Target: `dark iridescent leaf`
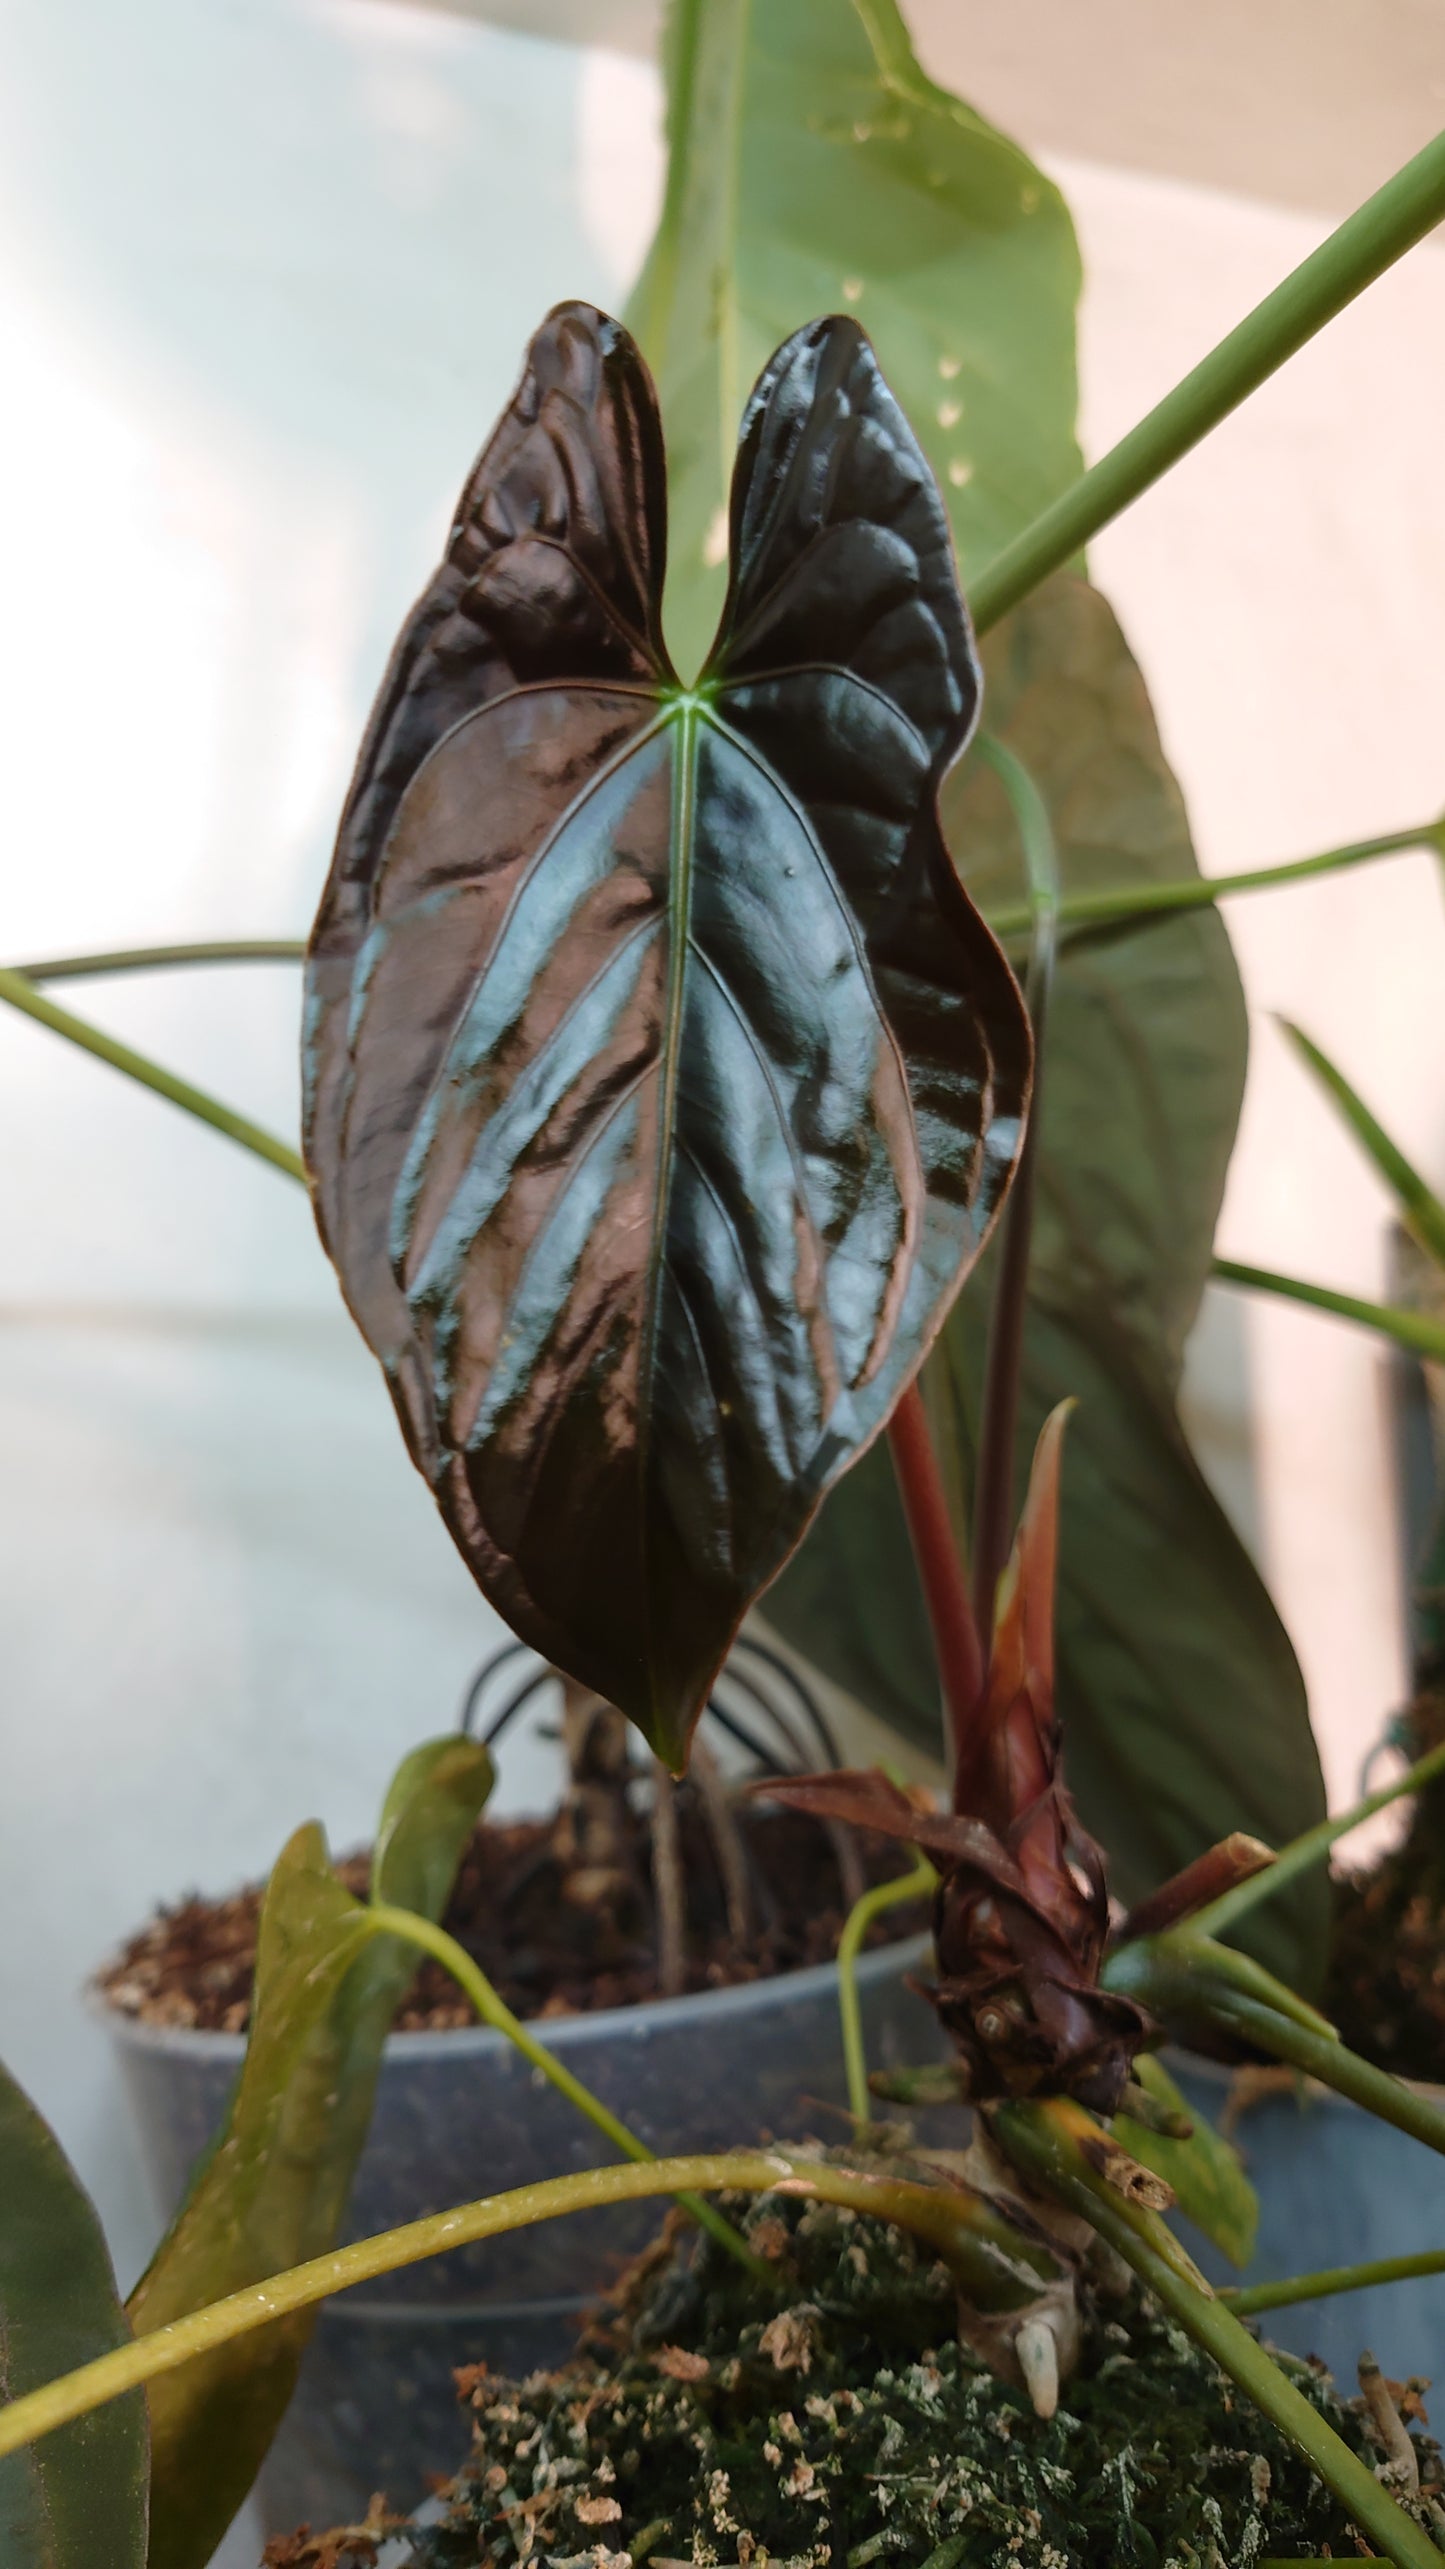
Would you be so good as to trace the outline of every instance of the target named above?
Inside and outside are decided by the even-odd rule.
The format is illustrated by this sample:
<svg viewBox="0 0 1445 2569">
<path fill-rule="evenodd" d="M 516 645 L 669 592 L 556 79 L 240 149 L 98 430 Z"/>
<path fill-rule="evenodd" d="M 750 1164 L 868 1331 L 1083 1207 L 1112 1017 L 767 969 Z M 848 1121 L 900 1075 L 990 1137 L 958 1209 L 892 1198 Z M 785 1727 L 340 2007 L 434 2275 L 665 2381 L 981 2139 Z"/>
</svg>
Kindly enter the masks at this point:
<svg viewBox="0 0 1445 2569">
<path fill-rule="evenodd" d="M 565 305 L 538 332 L 517 395 L 468 483 L 443 564 L 403 632 L 364 745 L 312 944 L 306 1048 L 306 1147 L 323 1233 L 356 1318 L 385 1368 L 410 1447 L 479 1583 L 522 1636 L 627 1713 L 675 1764 L 740 1617 L 799 1540 L 827 1488 L 875 1433 L 922 1356 L 986 1230 L 1013 1162 L 1028 1073 L 1027 1033 L 1012 976 L 958 884 L 937 825 L 936 790 L 974 720 L 979 682 L 942 507 L 924 459 L 856 324 L 837 318 L 798 332 L 767 367 L 746 410 L 732 496 L 730 584 L 720 634 L 696 687 L 680 686 L 659 635 L 666 488 L 651 381 L 626 331 L 585 305 Z"/>
</svg>

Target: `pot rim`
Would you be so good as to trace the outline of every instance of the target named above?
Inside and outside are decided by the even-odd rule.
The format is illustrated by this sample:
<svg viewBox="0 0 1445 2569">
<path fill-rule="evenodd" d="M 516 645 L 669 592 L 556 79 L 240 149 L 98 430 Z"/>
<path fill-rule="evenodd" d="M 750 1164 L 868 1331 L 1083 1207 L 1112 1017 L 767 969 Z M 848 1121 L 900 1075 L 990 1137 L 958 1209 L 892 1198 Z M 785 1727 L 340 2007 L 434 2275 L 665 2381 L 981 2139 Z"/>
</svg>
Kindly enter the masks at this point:
<svg viewBox="0 0 1445 2569">
<path fill-rule="evenodd" d="M 594 2042 L 643 2041 L 675 2031 L 705 2010 L 710 2021 L 746 2017 L 778 2003 L 805 2002 L 837 1990 L 837 1965 L 834 1961 L 739 1984 L 604 2010 L 526 2021 L 550 2051 L 579 2050 Z M 246 2052 L 246 2033 L 151 2024 L 114 2006 L 94 1981 L 84 1991 L 84 2005 L 120 2045 L 157 2054 L 184 2054 L 239 2064 Z M 395 2033 L 387 2037 L 382 2058 L 401 2063 L 437 2059 L 513 2055 L 508 2036 L 481 2024 Z M 917 1969 L 932 1952 L 932 1935 L 928 1931 L 875 1948 L 859 1957 L 856 1981 L 863 1992 L 900 1971 Z"/>
</svg>

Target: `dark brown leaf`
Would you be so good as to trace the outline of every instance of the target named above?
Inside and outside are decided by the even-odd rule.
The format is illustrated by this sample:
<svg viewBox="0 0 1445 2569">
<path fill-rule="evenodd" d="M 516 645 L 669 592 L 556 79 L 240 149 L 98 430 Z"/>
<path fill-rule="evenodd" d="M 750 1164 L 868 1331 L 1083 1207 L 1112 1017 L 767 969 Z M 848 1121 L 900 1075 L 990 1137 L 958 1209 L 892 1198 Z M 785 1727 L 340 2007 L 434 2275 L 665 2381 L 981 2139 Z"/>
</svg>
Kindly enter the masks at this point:
<svg viewBox="0 0 1445 2569">
<path fill-rule="evenodd" d="M 468 484 L 444 562 L 403 633 L 365 742 L 310 952 L 305 1141 L 321 1226 L 355 1316 L 385 1368 L 409 1444 L 475 1577 L 520 1634 L 631 1717 L 675 1766 L 740 1617 L 798 1542 L 827 1489 L 876 1432 L 921 1359 L 985 1233 L 1013 1163 L 1028 1080 L 1028 1038 L 1014 981 L 958 883 L 938 829 L 936 792 L 975 715 L 979 683 L 939 494 L 861 332 L 847 319 L 812 324 L 777 353 L 748 404 L 732 494 L 732 569 L 722 628 L 697 687 L 680 687 L 660 640 L 664 462 L 652 384 L 626 332 L 585 305 L 566 305 L 537 334 L 518 393 Z"/>
</svg>

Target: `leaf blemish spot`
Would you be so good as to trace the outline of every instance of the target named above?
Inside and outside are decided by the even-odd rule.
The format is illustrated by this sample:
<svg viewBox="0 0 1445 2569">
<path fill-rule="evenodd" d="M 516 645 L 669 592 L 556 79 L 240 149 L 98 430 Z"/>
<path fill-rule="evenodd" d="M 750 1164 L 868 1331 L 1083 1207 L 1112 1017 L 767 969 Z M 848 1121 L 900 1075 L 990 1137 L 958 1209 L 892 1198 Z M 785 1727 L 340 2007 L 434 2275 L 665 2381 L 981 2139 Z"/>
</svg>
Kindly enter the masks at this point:
<svg viewBox="0 0 1445 2569">
<path fill-rule="evenodd" d="M 719 503 L 710 520 L 702 546 L 702 560 L 705 568 L 715 569 L 726 561 L 728 549 L 728 514 L 725 504 Z"/>
<path fill-rule="evenodd" d="M 957 424 L 962 415 L 963 405 L 955 400 L 946 400 L 939 405 L 937 412 L 938 425 L 946 430 Z"/>
<path fill-rule="evenodd" d="M 973 477 L 973 465 L 964 457 L 955 457 L 948 465 L 948 478 L 951 485 L 956 488 L 966 487 Z"/>
<path fill-rule="evenodd" d="M 937 370 L 940 378 L 946 382 L 954 380 L 961 371 L 962 361 L 957 355 L 945 354 L 939 358 Z"/>
<path fill-rule="evenodd" d="M 843 279 L 842 290 L 845 300 L 850 303 L 856 303 L 862 296 L 864 288 L 862 279 L 850 278 Z"/>
</svg>

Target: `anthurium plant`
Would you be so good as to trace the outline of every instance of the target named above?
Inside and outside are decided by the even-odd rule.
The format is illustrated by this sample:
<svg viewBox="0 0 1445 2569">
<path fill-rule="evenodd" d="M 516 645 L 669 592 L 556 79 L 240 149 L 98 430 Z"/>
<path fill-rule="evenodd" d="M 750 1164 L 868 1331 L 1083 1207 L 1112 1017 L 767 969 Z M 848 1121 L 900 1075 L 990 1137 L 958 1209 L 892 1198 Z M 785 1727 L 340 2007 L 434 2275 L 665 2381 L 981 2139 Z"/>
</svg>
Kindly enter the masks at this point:
<svg viewBox="0 0 1445 2569">
<path fill-rule="evenodd" d="M 207 2512 L 207 2456 L 258 2441 L 295 2353 L 292 2323 L 330 2289 L 549 2212 L 643 2193 L 706 2194 L 791 2191 L 868 2210 L 923 2238 L 954 2274 L 963 2335 L 1048 2415 L 1078 2350 L 1078 2287 L 1092 2257 L 1121 2259 L 1316 2468 L 1379 2552 L 1412 2569 L 1439 2555 L 1432 2502 L 1362 2463 L 1201 2277 L 1164 2219 L 1176 2189 L 1149 2161 L 1164 2146 L 1196 2208 L 1219 2170 L 1146 2064 L 1166 2031 L 1248 2045 L 1320 2077 L 1440 2148 L 1439 2110 L 1345 2052 L 1327 2022 L 1218 1933 L 1318 1858 L 1337 1830 L 1320 1827 L 1280 1861 L 1251 1837 L 1226 1838 L 1121 1921 L 1110 1912 L 1105 1862 L 1064 1787 L 1053 1673 L 1064 1411 L 1045 1427 L 1011 1560 L 991 1559 L 1007 1514 L 1032 1192 L 1031 1143 L 1057 908 L 1045 816 L 1008 753 L 998 761 L 1031 848 L 1037 940 L 1028 1007 L 949 861 L 936 797 L 978 707 L 978 669 L 935 480 L 855 321 L 808 323 L 767 364 L 746 410 L 730 502 L 731 568 L 718 637 L 697 681 L 676 678 L 659 638 L 666 493 L 656 396 L 629 334 L 585 305 L 543 323 L 515 398 L 466 488 L 442 568 L 404 631 L 366 740 L 312 945 L 306 1036 L 308 1165 L 325 1237 L 454 1541 L 508 1615 L 571 1674 L 613 1696 L 675 1766 L 739 1618 L 804 1534 L 828 1488 L 886 1426 L 931 1620 L 952 1745 L 952 1808 L 940 1814 L 878 1774 L 824 1776 L 772 1788 L 832 1817 L 904 1839 L 936 1874 L 937 2003 L 975 2135 L 962 2163 L 769 2151 L 654 2164 L 615 2122 L 610 2136 L 632 2162 L 547 2182 L 244 2282 L 246 2223 L 283 2188 L 260 2237 L 304 2246 L 310 2215 L 261 2070 L 276 1989 L 299 1978 L 268 2039 L 351 2047 L 364 2086 L 386 2000 L 356 1969 L 394 1975 L 402 1945 L 448 1946 L 427 1915 L 488 1779 L 473 1757 L 429 1751 L 394 1796 L 371 1910 L 346 1899 L 305 1833 L 279 1871 L 251 2051 L 228 2129 L 141 2292 L 130 2343 L 76 2195 L 30 2108 L 13 2096 L 3 2135 L 24 2202 L 59 2207 L 85 2364 L 35 2384 L 64 2342 L 35 2324 L 35 2259 L 5 2266 L 25 2361 L 0 2436 L 29 2559 L 42 2559 L 56 2475 L 104 2469 L 130 2552 L 142 2556 L 138 2385 L 152 2384 L 152 2559 L 201 2561 L 242 2475 Z M 975 585 L 976 623 L 1018 599 L 1445 207 L 1445 146 L 1436 146 L 1325 247 L 1250 325 Z M 971 1597 L 914 1377 L 1014 1180 L 994 1302 L 977 1537 L 984 1574 Z M 256 2433 L 225 2369 L 249 2342 Z M 463 1956 L 455 1962 L 485 2014 L 497 2003 Z M 388 1863 L 402 1865 L 410 1909 L 391 1902 Z"/>
<path fill-rule="evenodd" d="M 1441 2150 L 1439 2108 L 1351 2055 L 1310 2003 L 1223 1935 L 1309 1884 L 1343 1823 L 1316 1822 L 1282 1853 L 1235 1827 L 1112 1904 L 1107 1859 L 1067 1789 L 1058 1682 L 1071 1442 L 1146 1411 L 1171 1453 L 1172 1374 L 1203 1254 L 1192 1240 L 1155 1343 L 1136 1328 L 1127 1354 L 1064 1289 L 1068 1241 L 1090 1209 L 1046 1149 L 1049 1100 L 1069 1094 L 1061 933 L 1105 921 L 1162 936 L 1219 890 L 1164 864 L 1155 882 L 1071 891 L 1030 722 L 1059 701 L 1058 617 L 1107 666 L 1122 647 L 1070 570 L 1087 541 L 1445 213 L 1445 137 L 1346 223 L 1108 457 L 1076 477 L 1065 430 L 1028 523 L 1003 529 L 970 502 L 971 563 L 942 494 L 971 488 L 968 456 L 923 446 L 860 319 L 817 294 L 805 259 L 747 405 L 725 505 L 708 501 L 717 399 L 683 420 L 679 518 L 692 565 L 722 583 L 717 630 L 694 678 L 679 675 L 662 634 L 668 491 L 658 393 L 633 333 L 581 302 L 547 317 L 381 687 L 307 959 L 305 1157 L 323 1237 L 453 1542 L 507 1619 L 566 1673 L 621 1708 L 674 1770 L 742 1616 L 822 1539 L 832 1507 L 888 1452 L 947 1725 L 948 1808 L 873 1772 L 818 1775 L 771 1790 L 912 1849 L 898 1894 L 934 1887 L 937 2008 L 951 2054 L 924 2079 L 971 2111 L 968 2152 L 928 2156 L 875 2131 L 843 1957 L 854 2142 L 657 2161 L 508 2012 L 438 1923 L 452 1866 L 491 1781 L 484 1753 L 452 1740 L 416 1752 L 387 1801 L 369 1902 L 338 1884 L 315 1831 L 293 1838 L 272 1880 L 247 2062 L 221 2138 L 125 2314 L 87 2204 L 28 2100 L 2 2088 L 0 2521 L 18 2569 L 91 2569 L 101 2522 L 117 2562 L 200 2569 L 263 2454 L 317 2303 L 354 2282 L 581 2205 L 675 2199 L 767 2294 L 768 2263 L 712 2197 L 803 2199 L 896 2224 L 948 2270 L 963 2340 L 1047 2418 L 1076 2364 L 1088 2277 L 1126 2269 L 1308 2462 L 1378 2553 L 1409 2569 L 1439 2558 L 1445 2526 L 1401 2428 L 1383 2474 L 1370 2468 L 1245 2326 L 1244 2310 L 1372 2278 L 1366 2268 L 1232 2296 L 1207 2285 L 1165 2217 L 1177 2202 L 1237 2256 L 1248 2246 L 1248 2190 L 1215 2139 L 1190 2125 L 1154 2056 L 1167 2034 L 1289 2063 Z M 431 1952 L 621 2155 L 337 2249 L 333 2244 L 389 2010 L 415 1951 Z M 884 197 L 922 147 L 946 205 L 977 161 L 1000 229 L 1043 215 L 1006 286 L 1054 273 L 1051 355 L 1066 367 L 1067 227 L 998 139 L 921 79 L 883 0 L 857 0 L 837 63 L 853 113 L 808 124 L 795 223 L 877 138 Z M 732 199 L 703 185 L 713 47 L 743 13 L 692 5 L 674 19 L 673 181 L 641 299 L 668 378 L 680 367 L 677 310 Z M 87 1029 L 36 988 L 41 972 L 0 974 L 0 994 L 294 1170 L 295 1154 Z M 970 794 L 985 847 L 1016 831 L 1027 900 L 989 925 L 971 894 Z M 743 138 L 804 55 L 806 8 L 779 7 L 767 62 L 736 102 Z M 1005 725 L 956 764 L 980 718 L 982 640 L 996 630 Z M 991 338 L 932 346 L 938 383 L 988 373 Z M 739 292 L 716 394 L 730 414 L 749 270 L 735 243 Z M 1048 1390 L 1026 1501 L 1014 1529 L 1014 1456 Z M 946 1355 L 953 1406 L 919 1388 L 930 1348 Z M 951 1336 L 961 1312 L 986 1345 L 976 1381 Z M 947 1435 L 971 1447 L 965 1526 Z M 998 931 L 1029 947 L 1022 990 Z M 1136 1259 L 1141 1229 L 1126 1222 L 1110 1253 Z M 1025 1327 L 1034 1248 L 1047 1287 Z"/>
</svg>

